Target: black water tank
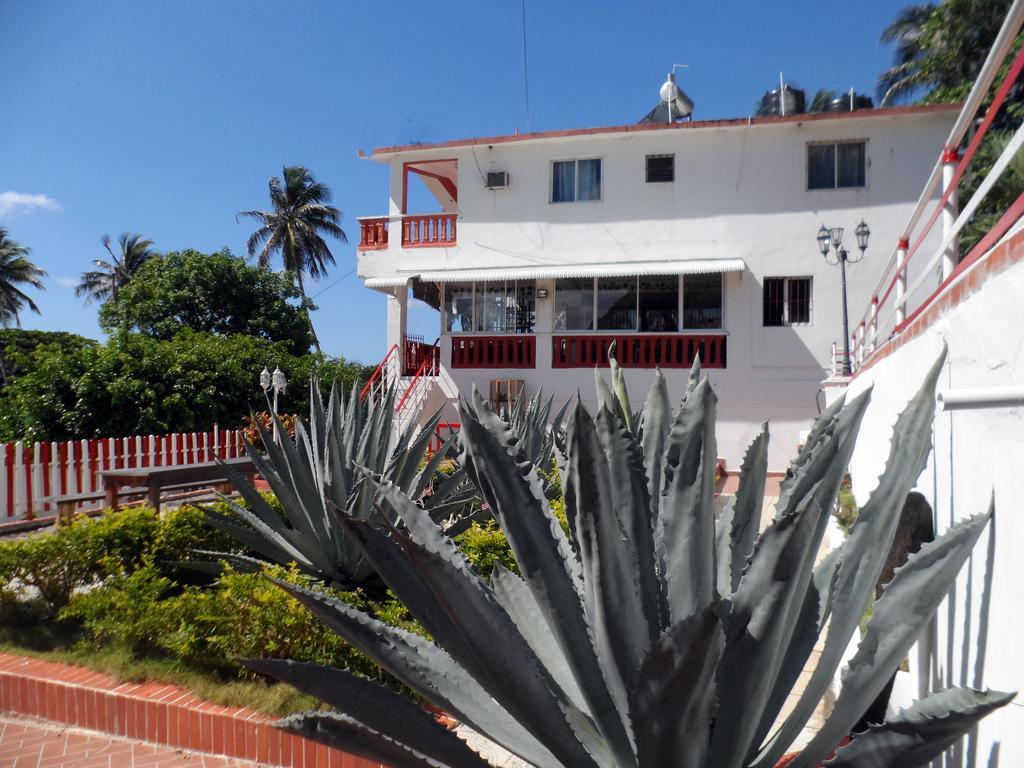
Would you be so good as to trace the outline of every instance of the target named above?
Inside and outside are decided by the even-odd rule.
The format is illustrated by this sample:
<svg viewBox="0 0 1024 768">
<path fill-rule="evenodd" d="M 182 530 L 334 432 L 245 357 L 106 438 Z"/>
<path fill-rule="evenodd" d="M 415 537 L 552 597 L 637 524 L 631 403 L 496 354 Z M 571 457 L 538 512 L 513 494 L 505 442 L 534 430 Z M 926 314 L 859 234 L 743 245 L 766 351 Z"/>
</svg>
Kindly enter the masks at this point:
<svg viewBox="0 0 1024 768">
<path fill-rule="evenodd" d="M 842 96 L 831 100 L 825 104 L 821 111 L 826 112 L 846 112 L 864 109 L 873 109 L 873 101 L 871 97 L 860 94 L 845 94 Z"/>
<path fill-rule="evenodd" d="M 794 89 L 787 85 L 782 90 L 778 88 L 768 91 L 763 95 L 756 116 L 778 116 L 783 114 L 782 104 L 785 104 L 784 114 L 788 115 L 806 112 L 806 96 L 804 90 Z"/>
</svg>

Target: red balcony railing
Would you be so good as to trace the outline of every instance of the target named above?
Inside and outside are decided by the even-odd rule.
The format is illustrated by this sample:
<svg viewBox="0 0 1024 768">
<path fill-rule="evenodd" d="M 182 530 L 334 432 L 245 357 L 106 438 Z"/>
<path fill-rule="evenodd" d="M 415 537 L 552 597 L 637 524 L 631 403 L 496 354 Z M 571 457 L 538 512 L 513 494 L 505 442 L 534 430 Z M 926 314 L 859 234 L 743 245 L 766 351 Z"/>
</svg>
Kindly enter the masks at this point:
<svg viewBox="0 0 1024 768">
<path fill-rule="evenodd" d="M 367 218 L 359 220 L 360 228 L 360 239 L 359 250 L 365 250 L 384 249 L 388 247 L 388 227 L 389 221 L 388 217 L 380 217 L 376 218 Z"/>
<path fill-rule="evenodd" d="M 536 368 L 536 337 L 532 335 L 518 336 L 452 336 L 452 368 Z"/>
<path fill-rule="evenodd" d="M 709 334 L 610 335 L 600 334 L 578 334 L 574 335 L 557 335 L 553 337 L 552 368 L 576 368 L 605 367 L 609 365 L 608 350 L 612 342 L 616 342 L 616 357 L 623 368 L 690 368 L 699 353 L 702 367 L 724 369 L 726 365 L 726 336 Z"/>
<path fill-rule="evenodd" d="M 432 344 L 426 344 L 421 336 L 405 335 L 403 362 L 403 376 L 415 376 L 426 360 L 426 365 L 423 370 L 423 374 L 427 376 L 435 376 L 439 373 L 440 361 L 440 349 L 436 342 Z"/>
<path fill-rule="evenodd" d="M 404 216 L 402 222 L 402 247 L 441 247 L 455 245 L 457 237 L 456 226 L 456 214 L 449 214 L 408 215 Z"/>
</svg>

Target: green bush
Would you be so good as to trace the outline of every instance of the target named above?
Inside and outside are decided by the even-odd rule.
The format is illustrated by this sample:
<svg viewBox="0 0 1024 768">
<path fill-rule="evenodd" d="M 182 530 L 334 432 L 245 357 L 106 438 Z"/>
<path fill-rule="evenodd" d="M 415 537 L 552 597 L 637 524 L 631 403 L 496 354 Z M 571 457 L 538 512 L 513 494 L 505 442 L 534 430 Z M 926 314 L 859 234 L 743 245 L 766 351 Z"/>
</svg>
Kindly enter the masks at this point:
<svg viewBox="0 0 1024 768">
<path fill-rule="evenodd" d="M 489 578 L 495 565 L 499 563 L 511 571 L 518 573 L 518 566 L 505 535 L 493 520 L 482 522 L 474 522 L 469 529 L 457 536 L 455 540 L 460 549 L 466 554 L 467 558 L 483 576 Z"/>
</svg>

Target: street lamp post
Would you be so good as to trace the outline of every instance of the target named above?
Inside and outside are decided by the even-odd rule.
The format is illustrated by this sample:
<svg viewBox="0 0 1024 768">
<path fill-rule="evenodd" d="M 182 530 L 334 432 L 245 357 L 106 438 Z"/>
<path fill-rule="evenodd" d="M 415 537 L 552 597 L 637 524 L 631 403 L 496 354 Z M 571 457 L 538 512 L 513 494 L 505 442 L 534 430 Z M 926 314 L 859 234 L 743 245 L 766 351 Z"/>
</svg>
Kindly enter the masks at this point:
<svg viewBox="0 0 1024 768">
<path fill-rule="evenodd" d="M 272 374 L 265 366 L 259 376 L 259 384 L 269 399 L 269 390 L 273 389 L 273 398 L 272 411 L 274 419 L 274 430 L 273 435 L 275 443 L 279 443 L 279 438 L 277 422 L 278 408 L 278 397 L 279 393 L 284 392 L 287 384 L 286 377 L 279 367 L 276 367 Z"/>
<path fill-rule="evenodd" d="M 849 376 L 852 372 L 850 358 L 850 339 L 848 319 L 847 286 L 846 267 L 847 263 L 856 263 L 862 259 L 867 248 L 870 231 L 867 224 L 862 220 L 854 230 L 860 255 L 852 258 L 848 251 L 842 247 L 843 227 L 826 228 L 823 223 L 818 232 L 817 239 L 820 251 L 827 263 L 833 265 L 838 264 L 841 270 L 844 356 L 842 364 L 842 374 Z M 830 259 L 830 248 L 833 255 Z"/>
</svg>

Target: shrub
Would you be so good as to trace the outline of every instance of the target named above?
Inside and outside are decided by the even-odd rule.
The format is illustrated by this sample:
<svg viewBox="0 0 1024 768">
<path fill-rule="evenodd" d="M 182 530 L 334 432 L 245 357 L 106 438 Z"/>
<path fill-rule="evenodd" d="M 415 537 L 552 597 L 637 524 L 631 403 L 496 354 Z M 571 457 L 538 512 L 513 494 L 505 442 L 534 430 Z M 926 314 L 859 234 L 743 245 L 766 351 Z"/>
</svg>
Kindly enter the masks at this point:
<svg viewBox="0 0 1024 768">
<path fill-rule="evenodd" d="M 518 566 L 507 539 L 498 525 L 492 519 L 481 522 L 474 522 L 471 527 L 454 539 L 471 564 L 485 577 L 490 578 L 495 565 L 499 564 L 518 574 Z"/>
</svg>

